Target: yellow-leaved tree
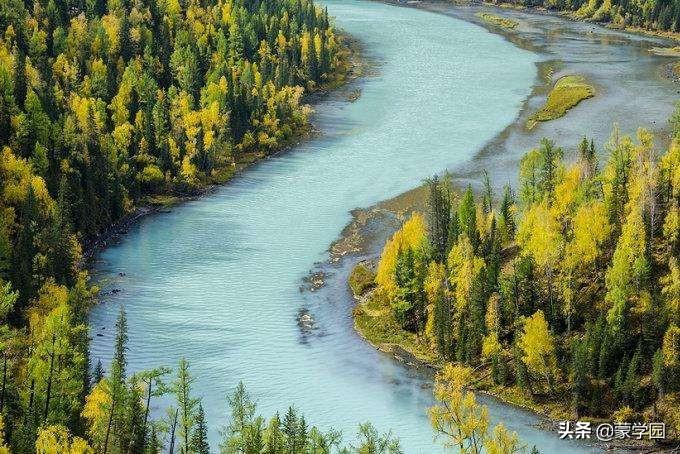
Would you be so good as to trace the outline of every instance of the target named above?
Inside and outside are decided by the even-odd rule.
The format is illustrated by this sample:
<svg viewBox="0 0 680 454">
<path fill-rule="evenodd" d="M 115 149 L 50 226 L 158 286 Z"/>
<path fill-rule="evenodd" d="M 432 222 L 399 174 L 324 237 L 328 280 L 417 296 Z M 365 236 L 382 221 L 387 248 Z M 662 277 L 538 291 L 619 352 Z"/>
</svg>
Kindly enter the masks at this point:
<svg viewBox="0 0 680 454">
<path fill-rule="evenodd" d="M 78 437 L 72 437 L 66 428 L 60 425 L 54 425 L 39 429 L 35 447 L 36 449 L 36 454 L 93 454 L 94 450 L 90 447 L 86 441 Z"/>
<path fill-rule="evenodd" d="M 457 448 L 464 454 L 496 453 L 511 454 L 524 451 L 525 447 L 521 444 L 516 434 L 508 431 L 500 424 L 489 430 L 488 408 L 477 403 L 474 393 L 467 388 L 473 379 L 473 370 L 468 367 L 455 365 L 448 363 L 436 377 L 434 393 L 438 403 L 428 410 L 431 423 L 438 436 L 443 437 L 445 446 L 451 448 Z"/>
<path fill-rule="evenodd" d="M 397 285 L 395 281 L 395 272 L 397 257 L 400 251 L 404 251 L 410 248 L 414 249 L 422 245 L 426 238 L 425 222 L 423 216 L 418 213 L 414 213 L 392 237 L 384 246 L 377 269 L 376 280 L 380 291 L 390 299 L 394 298 L 397 289 Z"/>
<path fill-rule="evenodd" d="M 563 257 L 565 244 L 561 225 L 550 208 L 546 200 L 532 205 L 525 211 L 516 235 L 516 240 L 522 250 L 522 254 L 532 257 L 539 269 L 541 274 L 542 285 L 545 290 L 547 304 L 551 314 L 555 312 L 556 293 L 554 286 L 559 265 Z"/>
<path fill-rule="evenodd" d="M 544 382 L 549 390 L 553 391 L 557 373 L 555 344 L 547 322 L 542 311 L 540 310 L 530 317 L 525 320 L 524 327 L 519 341 L 519 345 L 523 353 L 522 360 L 526 366 L 528 371 L 534 378 Z"/>
<path fill-rule="evenodd" d="M 83 418 L 87 421 L 88 428 L 87 432 L 90 440 L 93 442 L 95 447 L 103 447 L 109 422 L 111 412 L 112 400 L 108 379 L 104 378 L 94 386 L 86 398 L 82 414 Z"/>
<path fill-rule="evenodd" d="M 567 321 L 567 332 L 571 331 L 572 316 L 578 311 L 576 299 L 584 280 L 591 279 L 596 270 L 593 269 L 596 261 L 603 254 L 604 246 L 611 233 L 611 228 L 604 203 L 596 200 L 579 206 L 571 221 L 572 233 L 570 241 L 566 244 L 564 258 L 562 264 L 561 291 L 564 302 L 562 309 Z"/>
</svg>

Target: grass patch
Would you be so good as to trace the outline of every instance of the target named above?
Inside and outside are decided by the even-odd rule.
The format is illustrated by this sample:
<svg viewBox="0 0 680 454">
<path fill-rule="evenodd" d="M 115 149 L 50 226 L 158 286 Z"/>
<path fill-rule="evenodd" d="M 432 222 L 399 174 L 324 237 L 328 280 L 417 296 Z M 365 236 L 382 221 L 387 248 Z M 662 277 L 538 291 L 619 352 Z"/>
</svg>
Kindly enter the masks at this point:
<svg viewBox="0 0 680 454">
<path fill-rule="evenodd" d="M 654 47 L 648 50 L 650 53 L 661 56 L 672 57 L 680 57 L 680 46 L 673 47 Z"/>
<path fill-rule="evenodd" d="M 170 194 L 156 194 L 154 195 L 148 195 L 141 199 L 141 204 L 159 208 L 169 208 L 174 206 L 180 203 L 184 200 L 182 197 Z"/>
<path fill-rule="evenodd" d="M 394 316 L 388 303 L 381 298 L 377 293 L 373 292 L 364 301 L 357 304 L 353 312 L 355 328 L 360 335 L 381 351 L 393 352 L 397 346 L 409 353 L 419 362 L 433 364 L 438 362 L 436 355 L 432 350 L 423 337 L 414 334 L 401 329 Z"/>
<path fill-rule="evenodd" d="M 508 29 L 515 29 L 519 24 L 519 22 L 515 20 L 499 16 L 489 13 L 481 12 L 476 15 L 487 23 L 491 25 L 500 27 Z"/>
<path fill-rule="evenodd" d="M 588 83 L 584 77 L 579 75 L 569 75 L 561 78 L 557 81 L 548 96 L 544 106 L 530 117 L 527 123 L 528 129 L 532 129 L 538 122 L 548 121 L 562 117 L 572 108 L 585 99 L 592 98 L 595 94 L 594 87 Z"/>
<path fill-rule="evenodd" d="M 375 273 L 362 263 L 358 263 L 353 269 L 349 277 L 348 281 L 354 295 L 356 296 L 360 296 L 366 293 L 367 291 L 375 286 Z"/>
</svg>

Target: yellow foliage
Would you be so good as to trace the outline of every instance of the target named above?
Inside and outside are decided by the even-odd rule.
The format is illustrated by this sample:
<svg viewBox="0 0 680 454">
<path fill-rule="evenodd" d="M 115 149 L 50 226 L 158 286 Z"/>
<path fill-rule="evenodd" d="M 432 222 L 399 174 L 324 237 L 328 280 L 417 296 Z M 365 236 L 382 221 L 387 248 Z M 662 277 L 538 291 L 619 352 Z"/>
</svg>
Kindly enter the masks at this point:
<svg viewBox="0 0 680 454">
<path fill-rule="evenodd" d="M 120 49 L 120 22 L 118 17 L 114 14 L 107 14 L 101 18 L 102 25 L 105 31 L 109 47 L 109 53 L 112 55 L 117 55 Z"/>
<path fill-rule="evenodd" d="M 88 433 L 89 438 L 95 442 L 95 446 L 101 443 L 104 439 L 108 424 L 110 410 L 112 403 L 112 398 L 107 380 L 103 379 L 94 386 L 86 398 L 82 413 L 83 418 L 87 421 Z"/>
<path fill-rule="evenodd" d="M 676 203 L 669 208 L 664 221 L 663 228 L 663 233 L 664 237 L 669 245 L 679 244 L 677 243 L 680 242 L 680 206 Z"/>
<path fill-rule="evenodd" d="M 552 205 L 553 213 L 557 219 L 563 219 L 570 214 L 578 202 L 579 188 L 581 182 L 582 172 L 582 168 L 578 163 L 568 168 L 563 174 L 560 182 L 556 185 L 554 193 L 555 199 Z"/>
<path fill-rule="evenodd" d="M 664 363 L 667 367 L 675 367 L 680 365 L 680 328 L 673 323 L 667 330 L 664 336 L 662 346 L 662 351 Z"/>
<path fill-rule="evenodd" d="M 498 334 L 496 332 L 492 332 L 485 336 L 483 341 L 482 350 L 482 358 L 487 359 L 492 358 L 500 352 L 502 348 L 498 338 Z"/>
<path fill-rule="evenodd" d="M 473 370 L 468 367 L 447 364 L 437 376 L 435 382 L 434 396 L 440 402 L 428 410 L 431 423 L 437 434 L 445 437 L 444 445 L 449 448 L 459 449 L 461 453 L 476 454 L 486 453 L 501 454 L 511 454 L 519 452 L 524 448 L 519 441 L 517 434 L 508 431 L 500 424 L 494 427 L 493 431 L 489 434 L 489 422 L 488 409 L 484 406 L 477 403 L 473 392 L 466 389 L 473 379 Z"/>
<path fill-rule="evenodd" d="M 604 204 L 599 201 L 594 201 L 581 205 L 572 220 L 573 240 L 566 245 L 566 266 L 571 269 L 576 269 L 580 266 L 587 266 L 593 263 L 600 255 L 603 244 L 608 238 L 611 232 L 611 228 Z"/>
<path fill-rule="evenodd" d="M 4 43 L 0 41 L 0 67 L 9 74 L 12 74 L 14 66 L 14 57 L 12 53 L 10 48 Z"/>
<path fill-rule="evenodd" d="M 230 1 L 226 1 L 222 6 L 221 12 L 222 14 L 222 23 L 225 24 L 230 24 L 232 19 L 232 2 Z"/>
<path fill-rule="evenodd" d="M 196 167 L 192 164 L 189 156 L 185 156 L 182 162 L 181 169 L 180 173 L 184 179 L 188 184 L 193 185 L 197 183 L 197 171 Z"/>
<path fill-rule="evenodd" d="M 462 235 L 459 239 L 457 244 L 450 251 L 447 261 L 450 272 L 450 281 L 455 287 L 454 295 L 455 295 L 456 312 L 460 313 L 469 305 L 474 285 L 477 278 L 483 270 L 485 265 L 483 259 L 475 256 L 473 248 L 469 240 L 466 235 Z"/>
<path fill-rule="evenodd" d="M 421 245 L 426 238 L 425 220 L 419 213 L 414 213 L 409 220 L 404 223 L 401 229 L 397 231 L 385 245 L 383 249 L 377 269 L 376 281 L 381 291 L 385 293 L 388 297 L 392 298 L 397 288 L 394 277 L 397 256 L 399 252 L 410 248 L 415 248 Z"/>
<path fill-rule="evenodd" d="M 429 265 L 424 285 L 424 289 L 428 303 L 427 308 L 427 318 L 425 328 L 425 334 L 428 340 L 429 340 L 433 346 L 435 341 L 434 311 L 434 307 L 437 297 L 445 292 L 445 288 L 446 270 L 444 265 L 433 261 Z"/>
<path fill-rule="evenodd" d="M 17 158 L 9 147 L 4 147 L 2 151 L 2 158 L 0 162 L 0 176 L 2 176 L 3 186 L 3 192 L 2 196 L 8 204 L 17 204 L 25 200 L 28 188 L 28 185 L 31 180 L 31 168 L 27 161 L 21 158 Z"/>
<path fill-rule="evenodd" d="M 316 31 L 314 35 L 314 47 L 317 59 L 321 59 L 321 52 L 322 40 L 320 35 L 318 31 Z"/>
<path fill-rule="evenodd" d="M 613 413 L 612 417 L 613 421 L 620 423 L 633 422 L 635 415 L 635 413 L 631 407 L 627 406 L 623 406 L 615 412 Z"/>
<path fill-rule="evenodd" d="M 301 58 L 303 63 L 307 63 L 310 57 L 309 52 L 309 47 L 312 39 L 308 31 L 304 31 L 301 36 L 300 40 L 300 44 Z"/>
<path fill-rule="evenodd" d="M 485 316 L 485 323 L 486 327 L 489 332 L 498 332 L 500 328 L 500 304 L 499 297 L 498 293 L 493 293 L 489 299 Z"/>
<path fill-rule="evenodd" d="M 484 407 L 477 404 L 474 393 L 466 389 L 472 378 L 472 368 L 454 365 L 449 363 L 444 368 L 437 376 L 434 391 L 434 397 L 442 403 L 431 407 L 428 411 L 431 423 L 437 433 L 446 437 L 444 444 L 448 447 L 458 447 L 462 449 L 470 445 L 480 445 L 488 429 L 488 410 Z"/>
<path fill-rule="evenodd" d="M 564 247 L 564 239 L 561 234 L 561 226 L 551 211 L 548 207 L 546 202 L 532 205 L 524 214 L 517 231 L 516 239 L 522 250 L 522 253 L 532 256 L 538 266 L 546 273 L 551 273 L 556 266 L 562 255 Z"/>
<path fill-rule="evenodd" d="M 117 149 L 122 150 L 127 150 L 129 149 L 134 131 L 134 127 L 128 122 L 125 122 L 120 125 L 116 126 L 112 134 Z"/>
<path fill-rule="evenodd" d="M 485 454 L 511 454 L 523 452 L 525 447 L 522 445 L 516 432 L 509 432 L 502 424 L 498 424 L 494 428 L 492 436 L 484 441 Z"/>
<path fill-rule="evenodd" d="M 90 454 L 95 451 L 88 445 L 86 441 L 78 437 L 71 437 L 67 429 L 60 425 L 53 425 L 39 429 L 35 447 L 36 449 L 36 454 Z"/>
<path fill-rule="evenodd" d="M 522 359 L 530 373 L 534 374 L 546 380 L 547 386 L 552 387 L 553 381 L 557 371 L 554 341 L 543 313 L 540 309 L 532 316 L 525 320 L 524 328 L 519 341 L 519 345 L 523 353 Z"/>
</svg>

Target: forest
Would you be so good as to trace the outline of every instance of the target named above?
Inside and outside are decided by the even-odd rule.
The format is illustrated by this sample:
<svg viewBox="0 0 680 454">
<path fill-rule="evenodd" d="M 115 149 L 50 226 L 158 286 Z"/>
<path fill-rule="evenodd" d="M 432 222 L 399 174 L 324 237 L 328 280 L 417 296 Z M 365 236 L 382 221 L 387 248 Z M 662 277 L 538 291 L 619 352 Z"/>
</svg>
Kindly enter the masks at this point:
<svg viewBox="0 0 680 454">
<path fill-rule="evenodd" d="M 15 452 L 88 452 L 88 445 L 102 452 L 152 452 L 163 431 L 148 421 L 150 396 L 161 393 L 157 386 L 169 371 L 162 369 L 128 377 L 125 371 L 125 326 L 121 326 L 116 359 L 106 377 L 99 366 L 96 374 L 88 356 L 87 310 L 96 302 L 97 292 L 83 269 L 83 247 L 153 194 L 191 194 L 203 186 L 226 180 L 240 162 L 276 151 L 306 130 L 309 112 L 302 95 L 342 81 L 345 70 L 345 45 L 334 29 L 326 11 L 308 0 L 187 0 L 1 0 L 0 5 L 0 275 L 0 348 L 1 352 L 0 437 Z M 177 448 L 189 453 L 189 438 L 194 436 L 187 420 L 206 430 L 194 401 L 187 396 L 188 365 L 181 363 L 177 381 L 183 385 Z M 164 392 L 178 389 L 170 382 Z"/>
<path fill-rule="evenodd" d="M 427 215 L 414 213 L 385 245 L 374 275 L 377 288 L 365 296 L 370 303 L 359 305 L 354 314 L 361 318 L 369 310 L 393 321 L 389 325 L 415 336 L 445 370 L 450 382 L 463 381 L 466 387 L 487 389 L 507 399 L 563 419 L 603 419 L 623 422 L 665 421 L 669 438 L 680 438 L 680 171 L 680 115 L 677 111 L 671 122 L 675 134 L 667 150 L 658 156 L 650 133 L 641 128 L 634 139 L 615 130 L 600 154 L 593 142 L 584 138 L 572 153 L 545 138 L 521 160 L 517 193 L 506 187 L 497 204 L 488 177 L 480 194 L 476 198 L 471 188 L 458 192 L 447 177 L 428 180 L 429 202 Z M 357 328 L 370 338 L 376 324 L 359 324 Z M 599 163 L 597 155 L 605 155 L 605 162 Z"/>
<path fill-rule="evenodd" d="M 569 12 L 574 18 L 607 23 L 620 27 L 632 27 L 663 31 L 669 31 L 676 32 L 680 31 L 680 1 L 676 0 L 511 0 L 495 1 L 491 3 L 510 4 L 531 7 L 541 7 L 552 10 Z"/>
</svg>

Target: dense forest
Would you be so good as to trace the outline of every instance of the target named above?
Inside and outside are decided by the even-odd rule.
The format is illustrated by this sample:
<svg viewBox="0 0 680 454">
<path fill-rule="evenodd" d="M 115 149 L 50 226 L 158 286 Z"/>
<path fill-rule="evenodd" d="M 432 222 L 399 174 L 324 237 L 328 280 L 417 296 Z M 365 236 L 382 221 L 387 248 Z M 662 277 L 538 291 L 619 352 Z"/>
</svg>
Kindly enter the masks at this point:
<svg viewBox="0 0 680 454">
<path fill-rule="evenodd" d="M 304 130 L 309 110 L 300 100 L 303 94 L 342 80 L 347 54 L 325 11 L 308 0 L 86 0 L 0 0 L 0 286 L 0 422 L 0 437 L 16 452 L 56 452 L 46 447 L 73 444 L 70 452 L 82 452 L 86 443 L 103 452 L 141 452 L 140 443 L 155 453 L 153 439 L 169 432 L 148 422 L 149 400 L 166 369 L 125 377 L 124 333 L 117 347 L 117 356 L 107 376 L 89 373 L 87 312 L 97 296 L 82 268 L 82 246 L 133 209 L 148 194 L 184 194 L 210 183 L 225 180 L 241 160 L 275 151 Z M 198 420 L 196 406 L 184 394 L 179 415 L 184 453 L 190 433 L 185 420 Z M 189 381 L 185 365 L 180 364 L 177 380 Z"/>
<path fill-rule="evenodd" d="M 583 139 L 573 157 L 565 158 L 565 150 L 546 138 L 521 160 L 517 195 L 508 186 L 496 205 L 488 178 L 477 201 L 470 187 L 460 197 L 445 177 L 429 180 L 429 210 L 426 217 L 415 213 L 385 245 L 374 277 L 378 288 L 368 297 L 374 306 L 387 308 L 382 317 L 390 317 L 398 329 L 417 334 L 440 363 L 454 363 L 468 376 L 467 385 L 485 386 L 532 403 L 534 408 L 549 409 L 566 418 L 605 418 L 620 421 L 666 421 L 670 437 L 680 437 L 680 125 L 677 112 L 673 121 L 675 136 L 666 153 L 657 157 L 651 133 L 640 129 L 635 140 L 616 131 L 605 146 L 607 161 L 600 165 L 594 142 Z"/>
<path fill-rule="evenodd" d="M 655 30 L 663 30 L 676 32 L 680 31 L 680 1 L 676 0 L 501 0 L 492 3 L 505 3 L 531 7 L 542 7 L 553 10 L 566 11 L 576 18 L 608 23 L 622 27 L 637 27 Z"/>
</svg>

